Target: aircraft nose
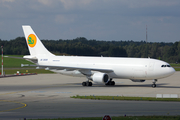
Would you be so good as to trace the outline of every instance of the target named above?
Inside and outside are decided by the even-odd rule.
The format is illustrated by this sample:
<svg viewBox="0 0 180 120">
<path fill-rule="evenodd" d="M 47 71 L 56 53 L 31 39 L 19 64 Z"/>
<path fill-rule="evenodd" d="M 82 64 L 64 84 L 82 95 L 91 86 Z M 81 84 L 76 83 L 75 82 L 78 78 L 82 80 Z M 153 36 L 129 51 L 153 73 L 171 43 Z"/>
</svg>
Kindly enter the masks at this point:
<svg viewBox="0 0 180 120">
<path fill-rule="evenodd" d="M 175 73 L 176 71 L 173 67 L 172 69 L 172 73 Z"/>
<path fill-rule="evenodd" d="M 175 73 L 176 72 L 174 68 L 172 66 L 170 70 L 169 71 L 170 76 L 171 75 Z"/>
<path fill-rule="evenodd" d="M 172 67 L 168 69 L 167 68 L 166 73 L 164 70 L 164 75 L 167 77 L 172 75 L 176 72 L 174 68 Z"/>
</svg>

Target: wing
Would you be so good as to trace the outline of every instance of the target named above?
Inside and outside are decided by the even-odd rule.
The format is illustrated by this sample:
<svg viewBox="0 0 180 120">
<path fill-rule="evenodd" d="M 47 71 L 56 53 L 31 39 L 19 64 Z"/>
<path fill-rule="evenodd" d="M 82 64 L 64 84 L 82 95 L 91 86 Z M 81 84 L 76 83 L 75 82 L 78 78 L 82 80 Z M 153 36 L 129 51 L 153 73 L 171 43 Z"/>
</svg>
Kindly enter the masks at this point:
<svg viewBox="0 0 180 120">
<path fill-rule="evenodd" d="M 92 75 L 88 72 L 92 71 L 96 71 L 105 73 L 109 73 L 113 72 L 113 70 L 108 68 L 98 69 L 100 68 L 92 68 L 94 67 L 90 68 L 77 67 L 73 67 L 61 66 L 50 66 L 42 65 L 38 65 L 38 67 L 47 69 L 48 70 L 62 70 L 66 69 L 66 71 L 70 71 L 77 70 L 81 72 L 82 74 L 87 75 Z"/>
</svg>

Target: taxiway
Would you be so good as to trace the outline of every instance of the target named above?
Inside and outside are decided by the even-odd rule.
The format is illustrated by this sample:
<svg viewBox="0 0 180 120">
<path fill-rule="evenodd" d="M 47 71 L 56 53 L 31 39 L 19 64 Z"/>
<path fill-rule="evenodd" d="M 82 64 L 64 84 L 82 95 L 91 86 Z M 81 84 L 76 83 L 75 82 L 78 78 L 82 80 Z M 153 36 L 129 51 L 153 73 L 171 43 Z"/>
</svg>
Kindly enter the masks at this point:
<svg viewBox="0 0 180 120">
<path fill-rule="evenodd" d="M 154 97 L 156 97 L 156 94 L 176 94 L 180 95 L 180 72 L 176 72 L 175 74 L 167 78 L 162 79 L 158 80 L 156 89 L 151 87 L 152 81 L 147 81 L 143 83 L 133 82 L 129 80 L 123 79 L 119 79 L 115 80 L 116 84 L 115 86 L 110 86 L 100 85 L 96 84 L 91 87 L 82 87 L 81 83 L 85 80 L 85 77 L 71 77 L 58 74 L 40 74 L 32 76 L 25 76 L 4 78 L 0 78 L 0 119 L 7 119 L 12 120 L 16 119 L 18 120 L 24 118 L 48 118 L 89 117 L 102 117 L 107 114 L 111 116 L 133 115 L 180 115 L 180 102 L 162 102 L 140 101 L 125 101 L 89 100 L 73 99 L 69 96 L 80 95 L 95 95 L 124 96 Z"/>
</svg>

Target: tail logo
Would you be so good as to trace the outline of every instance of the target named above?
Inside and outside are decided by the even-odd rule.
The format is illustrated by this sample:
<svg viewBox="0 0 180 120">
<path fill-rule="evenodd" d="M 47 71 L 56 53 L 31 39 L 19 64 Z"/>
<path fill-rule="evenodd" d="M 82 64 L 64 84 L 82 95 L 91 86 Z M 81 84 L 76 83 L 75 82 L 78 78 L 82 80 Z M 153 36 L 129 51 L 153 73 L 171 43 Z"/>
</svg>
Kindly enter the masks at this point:
<svg viewBox="0 0 180 120">
<path fill-rule="evenodd" d="M 28 37 L 27 42 L 30 47 L 34 47 L 36 45 L 37 39 L 35 35 L 34 34 L 30 34 Z"/>
</svg>

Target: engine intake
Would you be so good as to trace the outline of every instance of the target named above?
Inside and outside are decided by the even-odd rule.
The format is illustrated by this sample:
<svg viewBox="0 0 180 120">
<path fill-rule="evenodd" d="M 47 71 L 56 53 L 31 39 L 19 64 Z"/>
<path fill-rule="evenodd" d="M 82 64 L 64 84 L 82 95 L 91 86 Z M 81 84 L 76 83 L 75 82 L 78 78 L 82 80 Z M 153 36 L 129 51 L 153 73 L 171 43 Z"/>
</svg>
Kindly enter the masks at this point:
<svg viewBox="0 0 180 120">
<path fill-rule="evenodd" d="M 109 81 L 109 77 L 106 73 L 102 73 L 99 72 L 95 73 L 92 75 L 92 80 L 96 83 L 107 83 Z"/>
</svg>

